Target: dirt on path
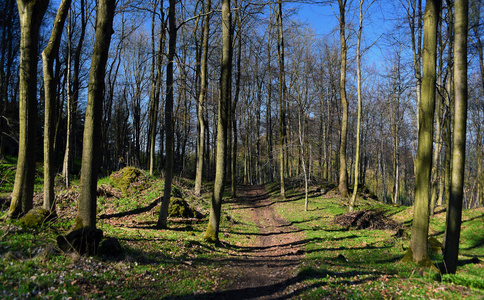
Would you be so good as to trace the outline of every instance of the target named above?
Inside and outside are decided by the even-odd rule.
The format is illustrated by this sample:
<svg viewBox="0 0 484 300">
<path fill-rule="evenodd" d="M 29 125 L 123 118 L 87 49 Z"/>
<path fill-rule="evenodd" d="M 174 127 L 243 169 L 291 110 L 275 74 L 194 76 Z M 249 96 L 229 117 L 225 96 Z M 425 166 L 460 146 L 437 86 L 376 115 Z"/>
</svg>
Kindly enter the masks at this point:
<svg viewBox="0 0 484 300">
<path fill-rule="evenodd" d="M 252 220 L 260 230 L 252 244 L 238 247 L 234 254 L 234 258 L 224 262 L 222 269 L 223 276 L 231 282 L 223 291 L 212 294 L 209 298 L 216 299 L 278 299 L 289 298 L 294 295 L 293 285 L 297 274 L 297 270 L 304 252 L 299 246 L 302 242 L 302 232 L 294 227 L 274 210 L 274 202 L 267 193 L 265 186 L 240 186 L 237 202 L 238 209 L 242 210 L 247 219 Z"/>
</svg>

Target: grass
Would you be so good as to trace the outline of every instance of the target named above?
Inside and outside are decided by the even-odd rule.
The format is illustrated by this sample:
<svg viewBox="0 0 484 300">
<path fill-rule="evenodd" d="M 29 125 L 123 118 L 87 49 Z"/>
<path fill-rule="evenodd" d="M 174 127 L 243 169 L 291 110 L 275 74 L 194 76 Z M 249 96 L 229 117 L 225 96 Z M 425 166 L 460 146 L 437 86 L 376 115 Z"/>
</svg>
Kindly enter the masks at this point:
<svg viewBox="0 0 484 300">
<path fill-rule="evenodd" d="M 420 269 L 416 264 L 400 262 L 409 244 L 409 239 L 398 239 L 391 236 L 396 232 L 388 230 L 347 230 L 332 223 L 333 216 L 348 212 L 344 201 L 331 192 L 323 196 L 310 198 L 310 211 L 304 212 L 304 200 L 300 191 L 292 190 L 286 200 L 278 204 L 279 213 L 305 232 L 305 243 L 306 257 L 298 275 L 303 278 L 301 282 L 301 299 L 318 299 L 322 297 L 340 297 L 350 299 L 385 299 L 389 298 L 404 299 L 422 298 L 449 299 L 464 297 L 477 298 L 484 297 L 484 267 L 482 261 L 484 256 L 483 239 L 483 209 L 467 210 L 463 213 L 462 240 L 460 254 L 460 266 L 456 275 L 441 275 L 429 270 Z M 358 200 L 359 209 L 376 208 L 384 208 L 387 215 L 391 216 L 403 223 L 411 223 L 412 209 L 407 207 L 385 206 L 372 200 Z M 445 225 L 445 212 L 431 217 L 430 228 L 431 235 L 442 241 Z M 442 254 L 431 254 L 434 264 L 439 265 L 442 260 Z M 406 228 L 409 234 L 411 228 Z"/>
<path fill-rule="evenodd" d="M 163 180 L 158 177 L 151 177 L 144 173 L 150 182 L 149 187 L 128 195 L 113 196 L 105 195 L 98 197 L 98 228 L 104 231 L 104 236 L 118 238 L 124 253 L 115 257 L 103 255 L 88 257 L 55 251 L 56 236 L 67 232 L 72 225 L 76 212 L 75 200 L 79 187 L 74 184 L 68 191 L 59 189 L 59 218 L 36 229 L 21 228 L 17 221 L 0 222 L 0 299 L 24 298 L 59 299 L 72 297 L 137 299 L 146 298 L 171 298 L 209 295 L 229 285 L 235 279 L 222 276 L 226 264 L 242 246 L 252 245 L 259 229 L 238 207 L 238 203 L 226 195 L 221 222 L 220 244 L 216 245 L 204 241 L 203 234 L 206 228 L 210 203 L 210 185 L 205 186 L 203 197 L 192 196 L 193 181 L 177 178 L 175 191 L 207 218 L 197 221 L 170 220 L 170 230 L 155 230 L 157 217 L 153 203 L 163 195 Z M 302 190 L 289 188 L 286 200 L 280 200 L 278 184 L 267 185 L 276 211 L 305 233 L 301 244 L 306 254 L 292 282 L 295 297 L 305 299 L 337 298 L 356 299 L 403 299 L 424 298 L 452 299 L 462 297 L 475 298 L 484 297 L 484 269 L 482 261 L 484 256 L 484 233 L 483 229 L 484 209 L 466 210 L 463 214 L 460 263 L 457 274 L 441 276 L 434 272 L 420 269 L 413 264 L 400 262 L 409 244 L 409 238 L 394 238 L 391 230 L 347 230 L 332 223 L 334 216 L 347 212 L 346 202 L 331 191 L 323 195 L 311 195 L 309 211 L 304 211 L 304 198 Z M 412 208 L 387 206 L 375 201 L 358 199 L 358 209 L 383 208 L 387 215 L 404 224 L 411 224 Z M 431 218 L 430 234 L 439 240 L 443 238 L 445 213 L 439 213 Z M 100 179 L 98 185 L 107 185 L 113 192 L 120 191 L 110 178 Z M 436 265 L 443 257 L 436 253 L 431 257 Z M 12 174 L 1 173 L 6 178 L 11 178 Z M 6 161 L 0 164 L 0 168 L 10 163 Z M 9 207 L 3 205 L 2 215 Z"/>
</svg>

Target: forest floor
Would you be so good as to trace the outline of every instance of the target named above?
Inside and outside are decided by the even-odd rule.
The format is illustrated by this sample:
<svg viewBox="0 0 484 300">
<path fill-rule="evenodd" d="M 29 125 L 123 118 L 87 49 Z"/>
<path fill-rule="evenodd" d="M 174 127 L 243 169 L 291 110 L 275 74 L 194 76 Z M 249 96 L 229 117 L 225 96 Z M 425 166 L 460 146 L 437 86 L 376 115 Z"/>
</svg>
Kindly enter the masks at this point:
<svg viewBox="0 0 484 300">
<path fill-rule="evenodd" d="M 252 186 L 241 186 L 234 209 L 239 209 L 241 215 L 246 216 L 246 220 L 251 220 L 257 227 L 258 233 L 254 234 L 256 238 L 247 246 L 239 246 L 238 252 L 234 252 L 235 257 L 225 264 L 222 272 L 223 277 L 231 278 L 232 282 L 221 291 L 214 293 L 213 297 L 228 299 L 270 299 L 288 297 L 292 293 L 291 286 L 292 282 L 297 275 L 298 270 L 304 251 L 300 246 L 304 237 L 301 230 L 293 226 L 274 210 L 275 199 L 271 199 L 264 185 L 256 185 Z"/>
<path fill-rule="evenodd" d="M 162 230 L 155 228 L 165 181 L 160 176 L 149 176 L 146 172 L 124 169 L 98 180 L 97 227 L 103 231 L 104 239 L 101 244 L 113 237 L 120 245 L 117 253 L 103 252 L 90 256 L 60 251 L 55 238 L 69 232 L 75 220 L 79 195 L 79 183 L 74 181 L 68 189 L 60 185 L 56 188 L 57 218 L 34 228 L 24 226 L 20 220 L 0 221 L 0 298 L 5 299 L 298 299 L 484 299 L 484 208 L 464 210 L 461 237 L 458 272 L 454 275 L 440 274 L 438 270 L 423 269 L 412 263 L 400 262 L 409 247 L 413 211 L 412 207 L 389 205 L 376 201 L 366 189 L 359 191 L 356 213 L 348 214 L 347 199 L 341 197 L 330 183 L 319 182 L 312 184 L 309 196 L 309 209 L 305 209 L 305 194 L 299 179 L 288 179 L 285 200 L 280 195 L 280 186 L 276 183 L 252 186 L 238 185 L 237 197 L 231 198 L 227 192 L 224 196 L 218 244 L 209 243 L 203 238 L 207 225 L 211 199 L 211 184 L 205 184 L 201 198 L 193 195 L 194 181 L 182 178 L 175 178 L 171 199 L 183 199 L 195 213 L 195 217 L 169 217 L 169 229 Z M 445 208 L 439 207 L 430 219 L 429 252 L 436 267 L 442 264 L 442 252 L 439 246 L 445 231 Z M 9 207 L 15 167 L 14 163 L 0 163 L 0 173 L 3 183 L 0 187 L 0 219 L 5 215 Z M 36 178 L 34 206 L 42 206 L 42 179 Z M 117 179 L 135 174 L 128 186 Z"/>
</svg>

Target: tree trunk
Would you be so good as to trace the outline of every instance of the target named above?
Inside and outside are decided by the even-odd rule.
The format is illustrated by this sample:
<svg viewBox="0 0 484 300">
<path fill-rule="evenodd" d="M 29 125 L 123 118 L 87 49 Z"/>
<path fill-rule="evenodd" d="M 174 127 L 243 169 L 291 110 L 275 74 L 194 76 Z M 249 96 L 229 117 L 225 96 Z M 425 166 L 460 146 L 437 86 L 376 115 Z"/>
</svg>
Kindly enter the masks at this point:
<svg viewBox="0 0 484 300">
<path fill-rule="evenodd" d="M 57 110 L 55 103 L 56 97 L 56 82 L 54 76 L 54 72 L 53 68 L 54 60 L 57 57 L 64 25 L 70 6 L 71 0 L 63 0 L 58 9 L 50 39 L 47 46 L 42 53 L 44 82 L 45 104 L 44 115 L 45 113 L 44 134 L 44 191 L 43 208 L 55 213 L 55 208 L 54 179 L 55 175 L 54 156 L 54 141 L 55 117 Z"/>
<path fill-rule="evenodd" d="M 347 49 L 345 31 L 345 13 L 347 0 L 338 0 L 339 6 L 340 16 L 339 20 L 340 32 L 341 54 L 340 77 L 340 95 L 342 107 L 341 127 L 339 159 L 340 163 L 339 176 L 339 184 L 338 188 L 342 197 L 348 196 L 348 178 L 347 169 L 346 152 L 347 138 L 348 116 L 348 101 L 346 95 L 346 75 L 347 53 Z"/>
<path fill-rule="evenodd" d="M 33 194 L 35 170 L 35 141 L 37 126 L 36 122 L 37 116 L 37 78 L 38 46 L 39 28 L 48 4 L 49 0 L 18 0 L 17 2 L 21 31 L 20 43 L 19 92 L 19 142 L 18 159 L 15 180 L 11 203 L 7 216 L 7 218 L 16 218 L 23 214 L 27 213 L 33 206 Z"/>
<path fill-rule="evenodd" d="M 216 172 L 209 221 L 204 237 L 207 241 L 214 242 L 218 242 L 219 228 L 220 223 L 221 209 L 224 187 L 226 171 L 226 154 L 228 111 L 230 100 L 230 88 L 232 63 L 231 11 L 230 4 L 230 0 L 222 0 L 222 65 L 220 81 L 220 93 L 218 109 L 216 163 Z"/>
<path fill-rule="evenodd" d="M 362 93 L 361 86 L 362 88 L 361 69 L 361 54 L 360 50 L 361 46 L 361 39 L 363 27 L 363 8 L 364 0 L 359 0 L 359 13 L 360 13 L 358 33 L 356 54 L 357 64 L 357 85 L 358 103 L 357 122 L 356 145 L 355 172 L 354 170 L 354 187 L 352 197 L 349 204 L 349 210 L 351 213 L 354 209 L 356 202 L 359 179 L 360 150 L 360 138 L 362 107 Z"/>
<path fill-rule="evenodd" d="M 163 0 L 159 4 L 162 23 L 158 44 L 157 54 L 153 53 L 153 62 L 156 66 L 156 70 L 152 69 L 152 74 L 153 78 L 151 96 L 150 123 L 150 130 L 149 143 L 150 147 L 149 152 L 149 169 L 150 175 L 153 175 L 155 167 L 155 154 L 157 130 L 157 126 L 159 110 L 160 93 L 162 82 L 162 69 L 163 57 L 162 52 L 164 48 L 165 33 L 164 27 Z M 153 51 L 154 49 L 154 37 L 155 15 L 153 12 L 152 27 Z M 156 2 L 156 7 L 153 8 L 155 12 L 158 6 Z"/>
<path fill-rule="evenodd" d="M 462 209 L 465 162 L 467 110 L 467 47 L 468 25 L 468 0 L 456 0 L 454 3 L 455 8 L 454 39 L 454 81 L 455 97 L 454 138 L 452 156 L 452 176 L 451 189 L 446 221 L 447 225 L 446 229 L 444 259 L 445 273 L 455 273 L 457 268 Z"/>
<path fill-rule="evenodd" d="M 176 37 L 177 31 L 176 24 L 175 11 L 176 0 L 169 0 L 169 13 L 168 17 L 169 27 L 169 40 L 167 72 L 166 87 L 165 114 L 165 128 L 166 132 L 165 147 L 166 154 L 165 171 L 165 181 L 163 199 L 157 224 L 157 228 L 162 229 L 167 228 L 167 224 L 168 210 L 170 202 L 172 185 L 174 162 L 174 141 L 173 118 L 174 93 L 173 89 L 174 81 L 173 77 L 174 69 L 174 59 L 176 48 Z"/>
<path fill-rule="evenodd" d="M 280 143 L 279 161 L 280 169 L 280 177 L 281 195 L 284 200 L 285 198 L 285 160 L 287 160 L 286 138 L 286 98 L 286 89 L 284 63 L 284 41 L 282 21 L 282 1 L 279 1 L 278 4 L 277 23 L 278 43 L 278 51 L 279 73 L 279 97 L 280 119 L 279 125 Z"/>
<path fill-rule="evenodd" d="M 198 144 L 196 173 L 195 186 L 195 195 L 201 195 L 201 190 L 203 178 L 203 174 L 205 150 L 205 131 L 207 126 L 207 122 L 205 118 L 205 105 L 207 94 L 207 76 L 208 54 L 210 20 L 211 0 L 207 0 L 205 4 L 205 12 L 203 33 L 202 56 L 200 79 L 200 83 L 201 85 L 199 98 L 197 104 L 197 116 L 199 135 L 197 140 Z"/>
<path fill-rule="evenodd" d="M 437 28 L 441 4 L 441 0 L 427 1 L 424 19 L 424 35 L 423 66 L 422 99 L 418 108 L 420 117 L 416 163 L 415 197 L 414 210 L 414 214 L 410 247 L 407 253 L 408 258 L 426 267 L 430 267 L 432 263 L 428 255 L 427 248 L 431 179 L 433 140 L 433 125 L 435 105 L 436 68 L 437 32 Z"/>
<path fill-rule="evenodd" d="M 96 227 L 96 200 L 97 178 L 100 164 L 101 152 L 101 131 L 102 113 L 105 72 L 111 38 L 113 31 L 113 20 L 115 8 L 115 0 L 100 0 L 98 6 L 96 25 L 95 37 L 88 88 L 88 98 L 87 103 L 83 139 L 83 146 L 80 185 L 80 192 L 77 217 L 75 227 L 76 229 L 88 226 L 91 227 Z"/>
<path fill-rule="evenodd" d="M 81 32 L 74 56 L 74 60 L 72 84 L 72 89 L 71 86 L 71 80 L 70 76 L 71 64 L 70 62 L 71 58 L 71 46 L 72 34 L 70 24 L 68 26 L 68 63 L 67 94 L 67 129 L 66 144 L 64 156 L 62 173 L 67 187 L 69 186 L 69 171 L 74 143 L 74 138 L 75 134 L 74 129 L 79 92 L 80 80 L 79 80 L 81 53 L 85 35 L 87 22 L 86 19 L 85 0 L 80 0 L 81 10 Z M 69 23 L 71 17 L 69 15 Z"/>
</svg>

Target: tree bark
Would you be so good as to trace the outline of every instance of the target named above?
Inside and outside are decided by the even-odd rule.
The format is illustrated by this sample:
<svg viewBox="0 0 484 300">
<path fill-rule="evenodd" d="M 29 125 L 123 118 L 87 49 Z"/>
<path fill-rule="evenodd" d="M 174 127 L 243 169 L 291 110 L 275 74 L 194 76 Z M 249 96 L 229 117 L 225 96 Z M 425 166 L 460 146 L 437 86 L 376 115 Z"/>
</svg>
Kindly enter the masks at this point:
<svg viewBox="0 0 484 300">
<path fill-rule="evenodd" d="M 205 116 L 205 105 L 207 94 L 207 75 L 209 43 L 210 15 L 209 13 L 211 9 L 211 0 L 206 0 L 205 7 L 205 12 L 203 33 L 202 56 L 200 79 L 200 93 L 197 105 L 198 137 L 198 144 L 196 173 L 195 184 L 195 195 L 201 195 L 201 190 L 203 178 L 204 158 L 206 149 L 205 148 L 205 134 L 207 123 Z"/>
<path fill-rule="evenodd" d="M 280 143 L 279 159 L 280 171 L 280 179 L 281 195 L 284 200 L 285 198 L 285 162 L 287 158 L 286 139 L 287 139 L 286 134 L 286 91 L 284 59 L 284 40 L 282 20 L 282 1 L 279 1 L 278 4 L 277 22 L 278 44 L 278 51 L 279 73 L 279 98 L 280 120 L 279 125 Z"/>
<path fill-rule="evenodd" d="M 162 69 L 163 57 L 162 52 L 164 48 L 164 27 L 163 0 L 159 4 L 162 23 L 162 28 L 160 29 L 160 33 L 157 52 L 153 54 L 152 80 L 151 95 L 150 124 L 149 147 L 149 169 L 150 175 L 154 175 L 155 163 L 155 154 L 157 130 L 157 124 L 159 111 L 160 93 L 162 81 Z M 154 41 L 155 11 L 153 12 L 152 27 L 152 35 L 153 53 L 155 48 Z M 155 4 L 154 11 L 158 8 L 158 3 Z"/>
<path fill-rule="evenodd" d="M 157 224 L 157 228 L 162 229 L 167 228 L 167 224 L 168 210 L 170 202 L 173 176 L 174 162 L 174 140 L 173 117 L 174 94 L 173 89 L 174 81 L 173 77 L 174 69 L 174 59 L 176 48 L 176 37 L 177 31 L 176 24 L 175 11 L 176 0 L 170 0 L 169 3 L 169 16 L 168 14 L 169 29 L 168 62 L 167 67 L 165 111 L 165 129 L 166 133 L 165 146 L 166 155 L 165 170 L 165 181 L 163 199 Z"/>
<path fill-rule="evenodd" d="M 20 47 L 19 90 L 19 142 L 18 159 L 15 180 L 11 203 L 9 210 L 7 214 L 7 218 L 16 218 L 28 212 L 33 206 L 33 194 L 35 170 L 35 141 L 37 126 L 36 122 L 37 116 L 37 64 L 39 28 L 48 4 L 49 0 L 18 0 L 17 4 L 21 28 Z"/>
<path fill-rule="evenodd" d="M 414 215 L 410 247 L 407 253 L 413 261 L 427 267 L 431 267 L 432 263 L 428 255 L 427 247 L 429 220 L 429 212 L 431 181 L 432 158 L 433 142 L 433 126 L 435 102 L 437 40 L 437 28 L 441 5 L 441 0 L 433 0 L 427 2 L 425 11 L 424 22 L 423 74 L 422 89 L 422 99 L 418 108 L 420 117 L 419 122 L 418 147 L 417 146 Z"/>
<path fill-rule="evenodd" d="M 88 88 L 88 96 L 83 137 L 82 166 L 81 164 L 80 193 L 76 223 L 73 227 L 76 229 L 88 226 L 91 227 L 96 227 L 96 200 L 97 178 L 100 164 L 101 152 L 101 129 L 103 99 L 105 72 L 111 38 L 113 31 L 113 22 L 115 7 L 115 0 L 100 0 L 98 6 L 96 22 L 96 26 L 95 37 Z"/>
<path fill-rule="evenodd" d="M 361 54 L 360 50 L 361 46 L 361 39 L 363 27 L 363 14 L 364 16 L 363 8 L 364 0 L 359 0 L 359 13 L 360 13 L 357 42 L 356 56 L 357 62 L 357 85 L 358 103 L 357 122 L 356 145 L 355 172 L 354 170 L 354 187 L 352 197 L 349 204 L 349 210 L 350 212 L 354 211 L 355 206 L 356 202 L 359 179 L 360 150 L 360 134 L 361 126 L 362 104 L 362 96 L 361 63 Z"/>
<path fill-rule="evenodd" d="M 213 194 L 212 197 L 210 214 L 208 226 L 204 236 L 207 241 L 214 242 L 218 242 L 219 227 L 220 223 L 221 209 L 226 171 L 226 160 L 228 111 L 230 100 L 230 88 L 232 63 L 231 11 L 230 4 L 230 0 L 222 0 L 222 65 L 220 81 L 220 93 L 218 109 L 216 163 L 216 170 Z"/>
<path fill-rule="evenodd" d="M 44 191 L 43 208 L 55 213 L 55 208 L 54 179 L 55 175 L 54 156 L 54 150 L 55 116 L 57 111 L 56 106 L 56 84 L 53 67 L 54 61 L 58 54 L 63 28 L 70 6 L 71 0 L 63 0 L 59 6 L 50 38 L 47 46 L 42 53 L 44 82 L 45 104 L 44 115 L 45 113 L 44 132 Z"/>
<path fill-rule="evenodd" d="M 468 0 L 456 0 L 454 3 L 455 8 L 454 39 L 454 83 L 455 103 L 454 132 L 452 158 L 452 178 L 450 196 L 447 214 L 447 223 L 445 240 L 444 263 L 446 273 L 455 273 L 457 268 L 462 209 L 465 163 L 467 108 L 467 47 L 468 25 Z"/>
<path fill-rule="evenodd" d="M 348 196 L 348 180 L 346 156 L 347 135 L 348 121 L 348 101 L 346 95 L 346 76 L 347 54 L 347 49 L 345 31 L 345 13 L 347 0 L 338 0 L 339 6 L 340 16 L 339 20 L 340 32 L 341 56 L 340 73 L 340 95 L 342 107 L 341 127 L 339 159 L 340 163 L 339 176 L 339 193 L 344 197 Z"/>
</svg>

